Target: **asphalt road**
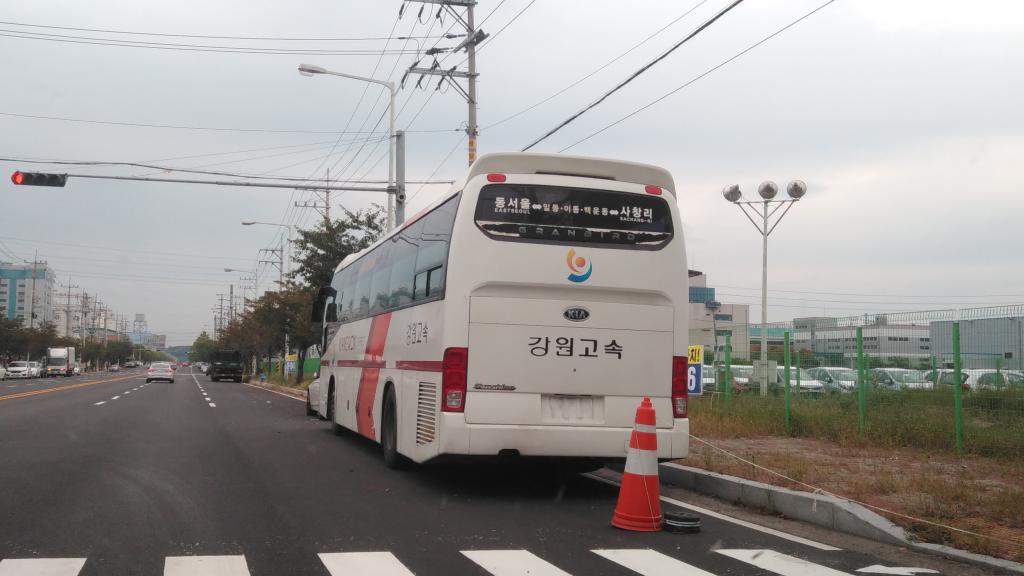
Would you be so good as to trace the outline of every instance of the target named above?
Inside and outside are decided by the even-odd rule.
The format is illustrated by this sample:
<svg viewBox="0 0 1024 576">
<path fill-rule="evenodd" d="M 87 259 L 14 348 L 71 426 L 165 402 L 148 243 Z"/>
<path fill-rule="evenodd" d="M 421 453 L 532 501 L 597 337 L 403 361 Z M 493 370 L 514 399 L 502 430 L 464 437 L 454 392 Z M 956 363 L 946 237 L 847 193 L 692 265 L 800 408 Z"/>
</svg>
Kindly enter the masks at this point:
<svg viewBox="0 0 1024 576">
<path fill-rule="evenodd" d="M 837 576 L 875 565 L 893 566 L 881 556 L 848 549 L 834 533 L 825 541 L 760 530 L 715 517 L 705 517 L 700 535 L 629 533 L 609 526 L 617 489 L 584 476 L 561 477 L 545 469 L 495 469 L 477 464 L 425 467 L 397 473 L 384 467 L 378 447 L 356 436 L 336 436 L 326 423 L 304 416 L 304 402 L 258 388 L 236 383 L 215 383 L 181 368 L 174 383 L 146 383 L 140 370 L 47 381 L 3 383 L 0 393 L 0 576 L 49 575 L 348 575 L 371 574 L 617 575 L 676 576 L 736 575 Z M 950 563 L 942 574 L 966 573 Z"/>
</svg>

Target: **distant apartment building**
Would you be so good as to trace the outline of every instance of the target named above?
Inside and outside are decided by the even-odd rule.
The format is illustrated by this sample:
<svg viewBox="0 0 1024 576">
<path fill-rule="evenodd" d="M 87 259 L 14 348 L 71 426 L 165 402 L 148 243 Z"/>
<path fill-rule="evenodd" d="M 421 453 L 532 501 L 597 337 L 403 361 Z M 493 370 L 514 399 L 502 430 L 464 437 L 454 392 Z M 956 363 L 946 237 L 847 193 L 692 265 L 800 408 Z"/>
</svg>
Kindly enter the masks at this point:
<svg viewBox="0 0 1024 576">
<path fill-rule="evenodd" d="M 0 263 L 0 315 L 8 320 L 21 319 L 24 326 L 28 327 L 33 326 L 37 327 L 46 322 L 54 322 L 54 297 L 55 275 L 45 262 L 19 264 L 9 263 Z"/>
<path fill-rule="evenodd" d="M 719 350 L 724 350 L 727 335 L 731 337 L 732 358 L 745 359 L 750 358 L 749 313 L 749 304 L 731 304 L 720 302 L 716 299 L 715 288 L 707 286 L 707 276 L 700 271 L 689 270 L 689 314 L 690 320 L 689 345 L 703 345 L 706 351 L 715 350 L 717 330 L 717 344 Z"/>
</svg>

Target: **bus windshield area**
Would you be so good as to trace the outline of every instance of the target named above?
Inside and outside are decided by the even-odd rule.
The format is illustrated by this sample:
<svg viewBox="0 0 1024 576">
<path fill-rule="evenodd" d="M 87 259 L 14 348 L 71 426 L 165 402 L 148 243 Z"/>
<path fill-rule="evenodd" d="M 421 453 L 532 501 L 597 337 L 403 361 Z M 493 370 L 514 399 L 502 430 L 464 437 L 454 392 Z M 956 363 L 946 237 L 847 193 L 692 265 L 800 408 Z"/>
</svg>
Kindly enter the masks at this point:
<svg viewBox="0 0 1024 576">
<path fill-rule="evenodd" d="M 671 210 L 665 199 L 659 196 L 616 191 L 523 184 L 492 184 L 481 188 L 475 212 L 476 225 L 489 237 L 500 240 L 546 243 L 600 244 L 614 248 L 660 249 L 670 241 L 673 235 Z"/>
</svg>

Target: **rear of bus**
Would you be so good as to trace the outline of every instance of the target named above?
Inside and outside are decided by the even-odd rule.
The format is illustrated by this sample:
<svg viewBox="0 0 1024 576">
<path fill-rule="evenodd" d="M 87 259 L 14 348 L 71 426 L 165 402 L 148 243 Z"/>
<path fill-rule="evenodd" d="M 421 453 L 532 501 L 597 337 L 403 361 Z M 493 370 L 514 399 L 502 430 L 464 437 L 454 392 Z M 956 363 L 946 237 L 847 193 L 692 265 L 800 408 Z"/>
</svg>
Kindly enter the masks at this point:
<svg viewBox="0 0 1024 576">
<path fill-rule="evenodd" d="M 442 388 L 442 453 L 603 458 L 623 457 L 641 398 L 650 397 L 656 409 L 659 458 L 682 458 L 688 454 L 687 376 L 688 280 L 685 250 L 672 179 L 662 168 L 626 162 L 543 154 L 496 154 L 481 157 L 471 169 L 464 186 L 450 248 L 445 317 L 446 346 Z"/>
</svg>

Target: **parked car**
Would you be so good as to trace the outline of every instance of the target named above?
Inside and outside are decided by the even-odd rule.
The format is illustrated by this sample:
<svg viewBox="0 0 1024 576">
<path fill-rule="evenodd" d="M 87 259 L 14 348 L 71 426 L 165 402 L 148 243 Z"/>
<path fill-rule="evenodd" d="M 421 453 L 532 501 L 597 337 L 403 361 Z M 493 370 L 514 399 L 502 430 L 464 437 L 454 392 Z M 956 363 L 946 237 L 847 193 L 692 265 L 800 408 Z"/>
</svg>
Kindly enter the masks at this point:
<svg viewBox="0 0 1024 576">
<path fill-rule="evenodd" d="M 164 362 L 162 363 L 154 363 L 147 369 L 146 382 L 148 383 L 156 381 L 167 381 L 171 383 L 175 382 L 173 369 L 169 363 Z"/>
<path fill-rule="evenodd" d="M 833 392 L 849 393 L 857 390 L 857 372 L 853 369 L 842 367 L 818 367 L 807 369 L 808 374 L 823 384 L 826 391 Z"/>
<path fill-rule="evenodd" d="M 825 389 L 824 384 L 809 374 L 806 369 L 797 370 L 797 368 L 790 366 L 790 380 L 791 390 L 796 390 L 797 386 L 798 373 L 799 371 L 799 393 L 805 393 L 809 392 L 816 393 L 822 393 Z M 783 390 L 785 386 L 785 366 L 777 366 L 777 376 L 775 385 L 779 390 Z"/>
<path fill-rule="evenodd" d="M 26 379 L 32 377 L 30 366 L 28 361 L 13 361 L 7 366 L 5 376 L 7 378 L 11 378 Z"/>
<path fill-rule="evenodd" d="M 885 390 L 929 390 L 934 388 L 934 384 L 926 377 L 926 373 L 922 371 L 903 368 L 875 368 L 868 371 L 874 388 Z"/>
</svg>

